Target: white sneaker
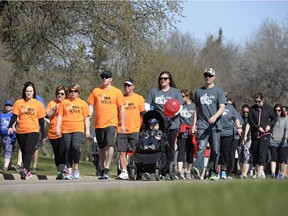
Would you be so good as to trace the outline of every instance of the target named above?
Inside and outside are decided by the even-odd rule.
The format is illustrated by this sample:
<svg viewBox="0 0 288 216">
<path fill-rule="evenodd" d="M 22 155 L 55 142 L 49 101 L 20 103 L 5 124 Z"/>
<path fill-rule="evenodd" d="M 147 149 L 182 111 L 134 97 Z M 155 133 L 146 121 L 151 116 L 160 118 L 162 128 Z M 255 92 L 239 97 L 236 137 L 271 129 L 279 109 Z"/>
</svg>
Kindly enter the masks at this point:
<svg viewBox="0 0 288 216">
<path fill-rule="evenodd" d="M 263 172 L 265 171 L 260 171 L 262 172 L 259 172 L 257 177 L 261 179 L 265 179 L 266 177 L 265 173 Z"/>
<path fill-rule="evenodd" d="M 128 173 L 126 172 L 128 171 L 123 170 L 119 176 L 118 175 L 118 179 L 127 180 L 129 177 Z"/>
</svg>

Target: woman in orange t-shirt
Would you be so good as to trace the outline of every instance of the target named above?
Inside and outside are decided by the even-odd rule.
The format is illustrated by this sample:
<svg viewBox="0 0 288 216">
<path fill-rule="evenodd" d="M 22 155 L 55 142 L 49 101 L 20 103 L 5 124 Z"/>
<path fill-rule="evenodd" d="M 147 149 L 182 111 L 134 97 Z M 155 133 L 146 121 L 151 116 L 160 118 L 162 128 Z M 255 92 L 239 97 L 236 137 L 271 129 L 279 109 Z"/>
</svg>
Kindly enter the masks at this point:
<svg viewBox="0 0 288 216">
<path fill-rule="evenodd" d="M 66 99 L 67 94 L 67 90 L 66 86 L 61 85 L 56 88 L 55 94 L 56 98 L 56 99 L 49 102 L 46 109 L 46 113 L 47 115 L 50 119 L 50 124 L 48 132 L 48 136 L 51 143 L 54 154 L 54 161 L 57 168 L 58 172 L 56 179 L 58 180 L 60 179 L 64 179 L 64 170 L 66 165 L 65 148 L 64 143 L 62 138 L 62 134 L 58 135 L 56 135 L 56 127 L 58 116 L 57 112 L 58 110 L 59 105 L 62 100 Z"/>
<path fill-rule="evenodd" d="M 12 111 L 13 115 L 10 122 L 8 132 L 10 135 L 14 131 L 12 127 L 18 117 L 18 122 L 16 131 L 16 136 L 20 149 L 22 153 L 22 160 L 25 167 L 20 171 L 21 179 L 26 180 L 31 178 L 30 166 L 35 148 L 39 138 L 39 126 L 40 124 L 41 133 L 43 140 L 45 137 L 44 122 L 44 118 L 46 114 L 44 107 L 41 102 L 36 99 L 36 91 L 33 83 L 29 83 L 24 86 L 22 93 L 22 98 L 17 100 L 14 105 Z"/>
<path fill-rule="evenodd" d="M 84 135 L 84 123 L 85 125 L 85 134 L 87 138 L 90 137 L 90 131 L 89 127 L 90 125 L 88 104 L 83 100 L 79 98 L 81 91 L 81 87 L 77 84 L 72 84 L 69 88 L 69 99 L 64 100 L 59 104 L 58 113 L 58 117 L 56 127 L 56 135 L 60 136 L 61 132 L 64 140 L 66 156 L 67 164 L 66 164 L 68 169 L 67 174 L 64 178 L 68 180 L 79 179 L 80 177 L 78 166 L 80 159 L 80 146 L 82 142 Z M 74 161 L 74 175 L 72 175 L 72 167 Z"/>
</svg>

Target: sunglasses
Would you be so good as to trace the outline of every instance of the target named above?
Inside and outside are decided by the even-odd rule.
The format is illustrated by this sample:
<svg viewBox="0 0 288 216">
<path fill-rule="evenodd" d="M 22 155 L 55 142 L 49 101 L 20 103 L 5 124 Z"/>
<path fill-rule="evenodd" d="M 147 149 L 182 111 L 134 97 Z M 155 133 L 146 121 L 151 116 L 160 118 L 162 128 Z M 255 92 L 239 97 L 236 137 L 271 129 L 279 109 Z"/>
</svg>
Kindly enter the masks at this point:
<svg viewBox="0 0 288 216">
<path fill-rule="evenodd" d="M 61 95 L 64 96 L 66 94 L 62 92 L 58 92 L 57 95 Z"/>
<path fill-rule="evenodd" d="M 276 109 L 273 111 L 277 112 L 281 112 L 281 110 L 280 109 Z"/>
<path fill-rule="evenodd" d="M 165 81 L 169 79 L 169 77 L 160 77 L 159 80 L 165 80 Z"/>
<path fill-rule="evenodd" d="M 210 78 L 215 76 L 214 75 L 208 74 L 204 74 L 205 79 L 206 78 Z"/>
<path fill-rule="evenodd" d="M 8 104 L 4 105 L 7 106 L 12 107 L 12 105 Z"/>
<path fill-rule="evenodd" d="M 124 87 L 130 87 L 132 85 L 126 84 L 124 84 Z"/>
<path fill-rule="evenodd" d="M 73 93 L 78 93 L 78 90 L 74 90 L 72 89 L 68 92 Z"/>
<path fill-rule="evenodd" d="M 107 76 L 101 76 L 101 79 L 109 79 L 111 77 Z"/>
</svg>

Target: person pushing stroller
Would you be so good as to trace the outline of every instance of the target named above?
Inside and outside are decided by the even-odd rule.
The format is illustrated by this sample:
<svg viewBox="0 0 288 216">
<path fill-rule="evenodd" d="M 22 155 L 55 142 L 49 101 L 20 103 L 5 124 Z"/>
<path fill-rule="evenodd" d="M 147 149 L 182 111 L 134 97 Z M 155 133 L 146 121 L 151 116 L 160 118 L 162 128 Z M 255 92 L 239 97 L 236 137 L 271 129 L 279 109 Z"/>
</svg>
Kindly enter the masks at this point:
<svg viewBox="0 0 288 216">
<path fill-rule="evenodd" d="M 152 118 L 148 120 L 148 123 L 149 129 L 145 131 L 144 136 L 142 139 L 142 142 L 144 150 L 150 149 L 148 150 L 154 150 L 158 148 L 159 146 L 158 141 L 160 141 L 163 135 L 162 129 L 161 131 L 159 128 L 159 122 L 157 119 L 153 118 Z"/>
</svg>

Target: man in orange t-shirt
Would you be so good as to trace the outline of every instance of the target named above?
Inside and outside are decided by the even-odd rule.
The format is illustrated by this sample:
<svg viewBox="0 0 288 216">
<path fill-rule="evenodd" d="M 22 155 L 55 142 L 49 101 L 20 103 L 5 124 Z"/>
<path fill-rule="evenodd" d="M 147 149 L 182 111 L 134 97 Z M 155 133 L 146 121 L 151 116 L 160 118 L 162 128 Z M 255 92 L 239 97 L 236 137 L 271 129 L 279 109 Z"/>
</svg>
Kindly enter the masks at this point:
<svg viewBox="0 0 288 216">
<path fill-rule="evenodd" d="M 126 132 L 123 133 L 121 130 L 121 121 L 119 121 L 117 133 L 117 144 L 119 155 L 120 162 L 121 166 L 121 173 L 118 177 L 118 179 L 122 179 L 124 180 L 129 178 L 127 170 L 127 160 L 126 156 L 128 151 L 134 152 L 136 148 L 136 144 L 139 138 L 139 132 L 141 125 L 141 114 L 144 110 L 144 98 L 134 92 L 135 84 L 133 79 L 129 78 L 124 81 L 124 85 L 125 93 L 124 91 L 125 107 L 125 124 Z"/>
<path fill-rule="evenodd" d="M 98 179 L 109 179 L 109 171 L 114 152 L 115 140 L 116 131 L 118 123 L 118 115 L 121 120 L 121 131 L 124 132 L 126 131 L 125 126 L 125 118 L 124 101 L 124 97 L 121 91 L 112 85 L 112 72 L 104 70 L 100 75 L 102 80 L 102 86 L 94 89 L 91 93 L 87 100 L 89 104 L 90 117 L 92 114 L 95 106 L 95 132 L 99 147 L 99 154 L 100 164 L 102 171 L 102 176 Z"/>
</svg>

